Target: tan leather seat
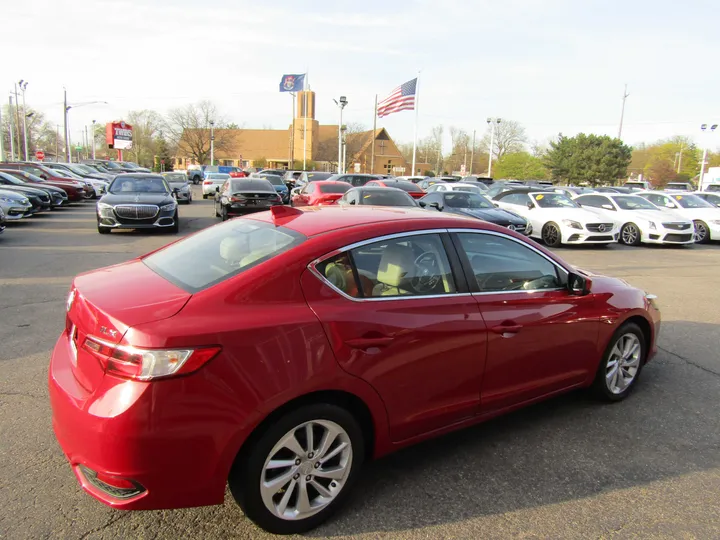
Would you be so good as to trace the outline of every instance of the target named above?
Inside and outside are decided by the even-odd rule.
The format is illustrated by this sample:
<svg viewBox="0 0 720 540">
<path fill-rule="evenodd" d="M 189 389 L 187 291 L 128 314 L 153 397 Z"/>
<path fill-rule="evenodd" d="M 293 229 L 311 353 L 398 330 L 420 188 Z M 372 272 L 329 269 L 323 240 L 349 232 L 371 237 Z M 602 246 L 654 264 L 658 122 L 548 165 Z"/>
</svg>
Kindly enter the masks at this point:
<svg viewBox="0 0 720 540">
<path fill-rule="evenodd" d="M 412 249 L 408 246 L 397 244 L 390 244 L 384 251 L 381 258 L 377 275 L 378 284 L 373 289 L 373 297 L 384 296 L 411 295 L 412 293 L 403 287 L 406 287 L 414 269 L 414 257 Z"/>
</svg>

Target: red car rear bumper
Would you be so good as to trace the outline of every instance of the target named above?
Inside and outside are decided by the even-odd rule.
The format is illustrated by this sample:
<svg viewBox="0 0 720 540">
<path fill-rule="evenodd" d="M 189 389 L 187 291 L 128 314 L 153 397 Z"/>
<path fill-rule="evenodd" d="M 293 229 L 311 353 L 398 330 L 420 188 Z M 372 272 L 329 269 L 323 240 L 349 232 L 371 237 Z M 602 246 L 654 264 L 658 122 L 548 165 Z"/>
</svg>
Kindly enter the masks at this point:
<svg viewBox="0 0 720 540">
<path fill-rule="evenodd" d="M 89 392 L 79 384 L 73 372 L 73 354 L 68 342 L 67 333 L 63 333 L 57 342 L 52 355 L 49 372 L 49 390 L 52 409 L 52 423 L 58 441 L 84 490 L 107 505 L 127 510 L 174 508 L 219 504 L 223 502 L 227 476 L 232 459 L 227 456 L 227 449 L 238 433 L 218 439 L 218 426 L 201 402 L 193 398 L 191 377 L 151 384 L 121 379 L 105 375 L 97 388 Z M 125 483 L 131 482 L 142 487 L 128 497 L 120 496 L 86 473 L 83 467 L 99 473 L 101 478 L 118 478 Z M 184 421 L 167 422 L 161 419 L 168 414 L 175 417 L 182 416 Z"/>
</svg>

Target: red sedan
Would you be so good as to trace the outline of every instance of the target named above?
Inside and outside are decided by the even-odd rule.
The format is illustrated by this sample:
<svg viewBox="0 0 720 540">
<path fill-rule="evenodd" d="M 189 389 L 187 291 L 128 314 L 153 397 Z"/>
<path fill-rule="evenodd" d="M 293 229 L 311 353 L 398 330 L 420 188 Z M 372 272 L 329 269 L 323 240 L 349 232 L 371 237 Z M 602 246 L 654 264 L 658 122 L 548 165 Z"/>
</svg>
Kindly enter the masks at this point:
<svg viewBox="0 0 720 540">
<path fill-rule="evenodd" d="M 366 187 L 390 187 L 400 189 L 408 193 L 414 199 L 419 199 L 426 195 L 426 192 L 421 189 L 417 184 L 407 181 L 386 179 L 384 180 L 377 180 L 371 181 L 366 184 Z"/>
<path fill-rule="evenodd" d="M 91 184 L 74 180 L 60 176 L 58 172 L 38 164 L 20 163 L 1 163 L 0 168 L 7 172 L 15 171 L 17 173 L 24 174 L 22 180 L 29 183 L 45 184 L 63 189 L 67 193 L 69 201 L 75 202 L 90 198 L 95 194 L 94 190 Z"/>
<path fill-rule="evenodd" d="M 311 206 L 322 206 L 335 204 L 342 196 L 346 192 L 354 186 L 346 182 L 330 181 L 307 182 L 296 194 L 291 197 L 291 205 L 296 207 Z"/>
<path fill-rule="evenodd" d="M 48 376 L 54 431 L 84 491 L 118 509 L 157 509 L 222 504 L 227 484 L 247 516 L 271 533 L 296 533 L 317 526 L 342 504 L 359 475 L 364 461 L 576 388 L 588 387 L 606 401 L 622 400 L 634 389 L 645 363 L 655 355 L 660 318 L 652 296 L 615 278 L 588 274 L 515 232 L 485 222 L 414 209 L 334 206 L 299 209 L 279 206 L 270 211 L 218 224 L 133 261 L 76 276 L 69 294 L 65 327 L 52 353 Z"/>
</svg>

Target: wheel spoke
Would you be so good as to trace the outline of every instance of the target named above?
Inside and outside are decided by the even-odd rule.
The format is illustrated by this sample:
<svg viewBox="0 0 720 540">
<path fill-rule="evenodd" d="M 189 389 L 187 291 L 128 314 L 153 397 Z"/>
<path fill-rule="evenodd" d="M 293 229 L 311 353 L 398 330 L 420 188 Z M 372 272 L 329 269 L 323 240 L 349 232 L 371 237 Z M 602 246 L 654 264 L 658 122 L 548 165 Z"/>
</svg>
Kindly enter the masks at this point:
<svg viewBox="0 0 720 540">
<path fill-rule="evenodd" d="M 329 450 L 336 438 L 339 433 L 339 431 L 333 428 L 326 428 L 317 451 L 317 459 L 330 459 L 325 457 L 325 453 Z"/>
<path fill-rule="evenodd" d="M 308 422 L 305 427 L 307 452 L 310 453 L 314 451 L 313 424 Z"/>
<path fill-rule="evenodd" d="M 309 498 L 307 488 L 307 482 L 302 477 L 298 483 L 298 488 L 299 488 L 296 508 L 299 513 L 306 513 L 311 511 L 312 509 Z"/>
<path fill-rule="evenodd" d="M 618 370 L 617 384 L 617 388 L 621 391 L 625 389 L 627 385 L 627 380 L 626 382 L 625 374 L 622 369 Z"/>
<path fill-rule="evenodd" d="M 327 455 L 321 456 L 321 461 L 324 462 L 329 460 L 336 456 L 336 455 L 342 451 L 348 446 L 348 442 L 342 442 L 337 446 L 329 453 Z"/>
<path fill-rule="evenodd" d="M 623 339 L 622 354 L 623 358 L 627 358 L 629 356 L 633 343 L 633 339 L 629 336 L 625 336 Z"/>
<path fill-rule="evenodd" d="M 343 479 L 346 472 L 346 466 L 342 465 L 331 469 L 325 470 L 321 468 L 314 471 L 315 476 L 319 477 L 332 479 L 337 480 Z"/>
<path fill-rule="evenodd" d="M 332 498 L 333 494 L 326 488 L 321 484 L 315 480 L 312 480 L 310 483 L 318 492 L 322 497 L 328 498 Z"/>
<path fill-rule="evenodd" d="M 287 506 L 295 488 L 297 485 L 297 481 L 293 479 L 277 506 L 277 513 L 281 515 L 285 513 Z"/>
<path fill-rule="evenodd" d="M 275 494 L 278 490 L 284 486 L 294 478 L 292 478 L 295 473 L 293 468 L 286 473 L 279 476 L 269 481 L 262 481 L 261 486 L 262 490 L 266 492 L 267 495 L 271 496 Z"/>
<path fill-rule="evenodd" d="M 610 385 L 610 389 L 614 391 L 614 389 L 618 388 L 619 369 L 615 369 L 611 378 Z"/>
<path fill-rule="evenodd" d="M 291 467 L 295 466 L 295 460 L 270 460 L 265 468 L 268 469 L 274 469 Z"/>
<path fill-rule="evenodd" d="M 640 359 L 639 361 L 639 357 L 631 357 L 631 358 L 623 362 L 623 367 L 626 368 L 635 368 L 639 365 Z"/>
<path fill-rule="evenodd" d="M 298 457 L 305 455 L 305 451 L 300 444 L 295 436 L 295 431 L 291 431 L 281 442 L 281 445 L 285 448 L 293 452 Z"/>
<path fill-rule="evenodd" d="M 610 358 L 617 358 L 622 356 L 622 353 L 620 349 L 620 342 L 618 341 L 615 345 L 611 352 Z"/>
<path fill-rule="evenodd" d="M 628 361 L 634 358 L 637 353 L 639 353 L 640 345 L 638 342 L 634 342 L 629 352 L 628 356 L 626 356 L 625 360 Z"/>
</svg>

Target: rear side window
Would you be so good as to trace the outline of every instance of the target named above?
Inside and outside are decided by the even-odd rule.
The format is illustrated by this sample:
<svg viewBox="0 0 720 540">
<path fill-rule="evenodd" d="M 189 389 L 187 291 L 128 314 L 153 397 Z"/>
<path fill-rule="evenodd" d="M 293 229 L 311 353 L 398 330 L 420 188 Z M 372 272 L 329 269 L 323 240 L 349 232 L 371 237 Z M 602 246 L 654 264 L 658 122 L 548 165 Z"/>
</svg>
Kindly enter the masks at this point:
<svg viewBox="0 0 720 540">
<path fill-rule="evenodd" d="M 179 241 L 143 259 L 145 265 L 159 275 L 179 287 L 190 293 L 195 293 L 225 280 L 262 263 L 302 243 L 307 238 L 298 232 L 271 224 L 248 219 L 237 218 L 222 224 L 206 229 L 192 236 Z"/>
<path fill-rule="evenodd" d="M 340 183 L 335 184 L 324 184 L 319 186 L 320 192 L 328 194 L 342 194 L 348 191 L 352 187 L 350 184 Z"/>
</svg>

